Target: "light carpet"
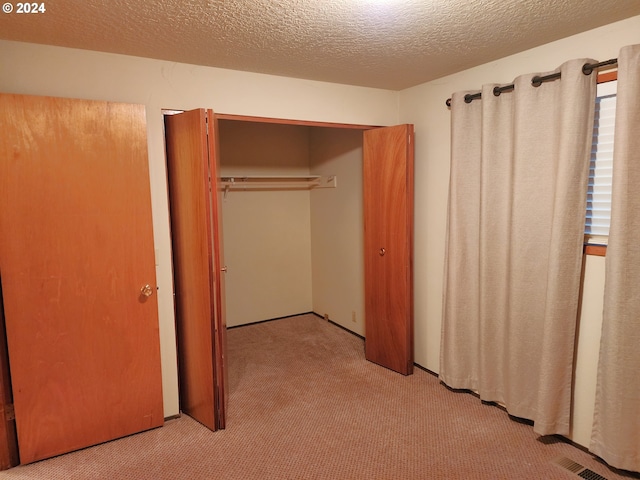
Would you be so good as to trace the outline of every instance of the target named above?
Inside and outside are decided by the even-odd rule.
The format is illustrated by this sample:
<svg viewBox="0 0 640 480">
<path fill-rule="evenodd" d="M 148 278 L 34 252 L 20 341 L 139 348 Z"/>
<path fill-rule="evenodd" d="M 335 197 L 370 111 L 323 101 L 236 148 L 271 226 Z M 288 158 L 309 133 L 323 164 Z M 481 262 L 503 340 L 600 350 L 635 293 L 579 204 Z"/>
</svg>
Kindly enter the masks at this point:
<svg viewBox="0 0 640 480">
<path fill-rule="evenodd" d="M 0 479 L 66 479 L 240 479 L 471 479 L 568 480 L 580 477 L 552 463 L 557 456 L 567 457 L 610 480 L 640 477 L 611 469 L 591 455 L 555 437 L 538 437 L 529 425 L 512 420 L 501 408 L 485 404 L 469 393 L 453 392 L 442 385 L 435 376 L 418 369 L 413 375 L 406 377 L 366 361 L 361 339 L 313 315 L 303 315 L 232 329 L 228 332 L 229 387 L 230 399 L 226 431 L 211 432 L 187 416 L 167 421 L 164 427 L 0 473 Z"/>
</svg>

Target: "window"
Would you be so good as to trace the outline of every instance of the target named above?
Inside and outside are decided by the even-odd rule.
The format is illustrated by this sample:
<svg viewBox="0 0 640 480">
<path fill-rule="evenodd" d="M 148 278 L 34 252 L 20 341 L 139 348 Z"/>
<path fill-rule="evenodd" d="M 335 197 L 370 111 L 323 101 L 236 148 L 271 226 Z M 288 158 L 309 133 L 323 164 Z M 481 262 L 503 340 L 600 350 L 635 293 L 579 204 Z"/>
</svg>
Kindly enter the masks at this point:
<svg viewBox="0 0 640 480">
<path fill-rule="evenodd" d="M 585 244 L 606 245 L 609 231 L 610 217 L 614 135 L 617 82 L 615 72 L 599 76 L 596 103 L 589 177 L 585 226 Z"/>
</svg>

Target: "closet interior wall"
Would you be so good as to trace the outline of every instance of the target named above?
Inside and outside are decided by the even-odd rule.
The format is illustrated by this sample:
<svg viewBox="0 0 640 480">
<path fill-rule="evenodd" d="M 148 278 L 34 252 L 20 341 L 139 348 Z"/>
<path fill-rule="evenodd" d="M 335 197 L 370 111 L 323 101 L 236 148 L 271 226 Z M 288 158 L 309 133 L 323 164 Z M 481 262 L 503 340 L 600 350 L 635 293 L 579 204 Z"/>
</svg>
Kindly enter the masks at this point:
<svg viewBox="0 0 640 480">
<path fill-rule="evenodd" d="M 315 189 L 274 189 L 228 190 L 222 203 L 223 219 L 223 238 L 225 247 L 227 327 L 236 326 L 258 321 L 314 311 L 359 334 L 364 334 L 363 204 L 362 195 L 362 130 L 265 123 L 233 120 L 219 120 L 219 140 L 222 177 L 312 175 L 337 175 L 337 188 Z"/>
</svg>

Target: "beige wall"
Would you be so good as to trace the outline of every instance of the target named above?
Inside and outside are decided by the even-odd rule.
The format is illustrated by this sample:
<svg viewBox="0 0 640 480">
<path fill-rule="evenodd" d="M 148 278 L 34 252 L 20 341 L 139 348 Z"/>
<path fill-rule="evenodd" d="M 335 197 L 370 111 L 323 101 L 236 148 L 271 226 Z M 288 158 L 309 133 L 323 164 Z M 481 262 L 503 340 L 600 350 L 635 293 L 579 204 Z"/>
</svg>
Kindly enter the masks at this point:
<svg viewBox="0 0 640 480">
<path fill-rule="evenodd" d="M 439 352 L 446 215 L 449 174 L 450 140 L 450 113 L 444 102 L 456 90 L 479 90 L 484 83 L 510 83 L 518 75 L 530 72 L 552 70 L 568 59 L 589 57 L 599 61 L 617 57 L 620 47 L 640 42 L 640 16 L 632 18 L 561 40 L 446 77 L 400 92 L 400 122 L 415 124 L 415 156 L 416 160 L 415 173 L 415 358 L 417 363 L 435 372 L 439 371 Z M 583 446 L 588 444 L 592 421 L 589 407 L 594 401 L 592 385 L 595 380 L 595 362 L 592 358 L 597 357 L 601 316 L 602 279 L 603 271 L 601 258 L 588 257 L 586 269 L 586 282 L 589 292 L 584 299 L 580 326 L 573 434 L 572 439 Z"/>
<path fill-rule="evenodd" d="M 356 87 L 242 72 L 126 56 L 16 42 L 0 41 L 0 91 L 8 93 L 57 96 L 144 104 L 146 108 L 154 231 L 156 254 L 164 404 L 164 415 L 170 416 L 178 413 L 177 371 L 172 293 L 171 259 L 167 201 L 163 127 L 161 108 L 178 109 L 211 108 L 220 113 L 359 124 L 391 125 L 398 122 L 398 93 L 384 90 Z"/>
<path fill-rule="evenodd" d="M 226 300 L 227 326 L 233 326 L 312 311 L 311 267 L 310 191 L 278 189 L 274 190 L 230 190 L 222 202 L 223 222 L 224 256 L 228 270 L 226 276 Z M 219 121 L 219 130 L 221 172 L 223 176 L 262 175 L 309 175 L 309 127 L 249 122 Z"/>
<path fill-rule="evenodd" d="M 337 189 L 316 189 L 311 192 L 311 218 L 313 298 L 313 311 L 321 315 L 328 314 L 331 320 L 360 335 L 364 335 L 364 279 L 362 161 L 362 131 L 321 128 L 312 128 L 310 139 L 310 152 L 311 173 L 321 175 L 337 175 Z"/>
<path fill-rule="evenodd" d="M 574 382 L 575 395 L 573 406 L 573 417 L 571 439 L 588 448 L 591 434 L 593 413 L 595 406 L 595 399 L 599 345 L 601 335 L 603 304 L 605 261 L 605 257 L 585 256 L 583 264 L 583 280 L 580 309 L 581 314 L 577 332 L 578 336 Z"/>
</svg>

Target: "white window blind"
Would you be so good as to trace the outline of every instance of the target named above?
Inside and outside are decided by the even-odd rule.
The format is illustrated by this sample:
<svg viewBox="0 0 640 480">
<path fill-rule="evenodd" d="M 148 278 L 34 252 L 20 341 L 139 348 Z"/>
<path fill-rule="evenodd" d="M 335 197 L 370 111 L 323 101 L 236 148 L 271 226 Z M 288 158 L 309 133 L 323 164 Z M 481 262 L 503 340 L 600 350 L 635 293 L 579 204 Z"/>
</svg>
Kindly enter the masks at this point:
<svg viewBox="0 0 640 480">
<path fill-rule="evenodd" d="M 589 243 L 605 243 L 609 232 L 610 216 L 614 136 L 617 80 L 598 84 L 589 177 L 585 226 L 585 233 Z"/>
</svg>

